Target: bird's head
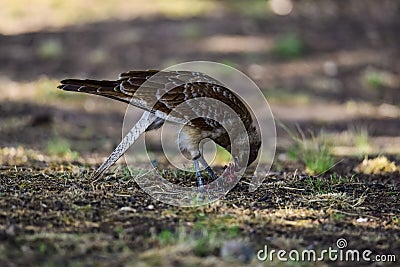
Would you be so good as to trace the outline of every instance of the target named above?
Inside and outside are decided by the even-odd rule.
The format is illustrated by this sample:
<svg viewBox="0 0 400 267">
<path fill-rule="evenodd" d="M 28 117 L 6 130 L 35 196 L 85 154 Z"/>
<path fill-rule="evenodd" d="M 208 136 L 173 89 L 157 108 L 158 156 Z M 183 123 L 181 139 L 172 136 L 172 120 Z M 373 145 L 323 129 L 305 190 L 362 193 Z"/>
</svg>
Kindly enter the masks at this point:
<svg viewBox="0 0 400 267">
<path fill-rule="evenodd" d="M 236 170 L 240 170 L 242 168 L 247 167 L 255 161 L 258 156 L 258 153 L 261 146 L 261 136 L 259 132 L 255 127 L 251 127 L 248 131 L 247 133 L 248 135 L 248 139 L 249 149 L 245 148 L 246 147 L 241 148 L 239 147 L 234 156 L 236 168 Z"/>
</svg>

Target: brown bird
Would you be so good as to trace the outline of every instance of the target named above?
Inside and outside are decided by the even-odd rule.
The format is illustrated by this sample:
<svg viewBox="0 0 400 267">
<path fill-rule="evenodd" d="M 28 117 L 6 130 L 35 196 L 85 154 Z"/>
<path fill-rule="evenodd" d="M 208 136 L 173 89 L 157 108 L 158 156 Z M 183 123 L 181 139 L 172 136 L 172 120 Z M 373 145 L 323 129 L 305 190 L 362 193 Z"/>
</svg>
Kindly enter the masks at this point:
<svg viewBox="0 0 400 267">
<path fill-rule="evenodd" d="M 104 96 L 127 103 L 145 110 L 143 116 L 124 138 L 107 160 L 96 170 L 93 177 L 98 177 L 120 158 L 143 132 L 160 128 L 166 120 L 174 123 L 183 124 L 182 130 L 179 136 L 179 150 L 190 152 L 196 171 L 199 186 L 203 186 L 200 173 L 199 162 L 203 165 L 213 179 L 217 177 L 202 156 L 200 144 L 203 139 L 208 138 L 229 151 L 235 159 L 236 169 L 247 167 L 257 158 L 261 143 L 261 137 L 255 125 L 250 111 L 237 95 L 216 80 L 200 72 L 180 71 L 164 71 L 148 70 L 146 71 L 131 71 L 120 74 L 119 80 L 107 81 L 109 80 L 71 79 L 62 80 L 58 88 L 67 91 L 75 91 Z M 226 107 L 230 108 L 232 112 L 227 112 Z M 240 127 L 245 132 L 239 131 Z M 245 143 L 249 147 L 243 147 Z"/>
</svg>

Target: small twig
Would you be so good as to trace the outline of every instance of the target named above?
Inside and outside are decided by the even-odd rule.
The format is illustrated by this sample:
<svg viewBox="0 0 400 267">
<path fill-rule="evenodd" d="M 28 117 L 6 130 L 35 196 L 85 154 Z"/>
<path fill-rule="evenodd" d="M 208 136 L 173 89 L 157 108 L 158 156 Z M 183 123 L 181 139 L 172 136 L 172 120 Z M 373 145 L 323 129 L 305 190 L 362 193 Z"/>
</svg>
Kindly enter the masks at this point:
<svg viewBox="0 0 400 267">
<path fill-rule="evenodd" d="M 296 188 L 284 186 L 281 186 L 283 187 L 279 187 L 281 188 L 289 190 L 300 191 L 304 191 L 307 189 L 300 188 Z"/>
<path fill-rule="evenodd" d="M 131 197 L 131 195 L 123 194 L 113 194 L 113 196 L 120 197 Z"/>
<path fill-rule="evenodd" d="M 249 183 L 251 182 L 241 181 L 243 183 L 250 186 L 253 186 L 255 184 Z"/>
</svg>

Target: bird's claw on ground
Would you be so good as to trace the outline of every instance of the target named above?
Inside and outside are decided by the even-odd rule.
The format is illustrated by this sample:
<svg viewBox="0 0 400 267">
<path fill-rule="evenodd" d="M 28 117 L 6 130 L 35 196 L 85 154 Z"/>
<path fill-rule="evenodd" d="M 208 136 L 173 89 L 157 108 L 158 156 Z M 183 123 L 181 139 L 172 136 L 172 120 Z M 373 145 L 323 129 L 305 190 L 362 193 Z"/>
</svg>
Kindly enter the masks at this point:
<svg viewBox="0 0 400 267">
<path fill-rule="evenodd" d="M 237 164 L 230 163 L 229 164 L 225 169 L 222 175 L 223 178 L 228 179 L 228 181 L 231 181 L 235 179 L 236 178 L 235 171 L 235 165 Z"/>
<path fill-rule="evenodd" d="M 235 168 L 236 165 L 233 163 L 229 163 L 228 166 L 225 167 L 224 171 L 219 178 L 223 178 L 221 179 L 217 179 L 219 180 L 215 183 L 208 184 L 203 186 L 204 187 L 203 190 L 206 189 L 206 190 L 217 189 L 221 189 L 225 186 L 224 185 L 232 183 L 236 181 Z"/>
</svg>

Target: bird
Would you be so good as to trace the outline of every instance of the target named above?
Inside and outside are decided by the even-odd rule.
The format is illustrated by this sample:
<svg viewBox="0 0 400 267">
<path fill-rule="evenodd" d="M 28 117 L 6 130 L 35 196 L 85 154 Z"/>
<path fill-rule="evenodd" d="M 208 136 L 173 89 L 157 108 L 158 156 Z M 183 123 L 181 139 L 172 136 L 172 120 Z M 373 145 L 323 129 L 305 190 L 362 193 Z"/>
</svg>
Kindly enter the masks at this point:
<svg viewBox="0 0 400 267">
<path fill-rule="evenodd" d="M 178 138 L 179 150 L 189 152 L 194 165 L 199 186 L 203 187 L 200 164 L 204 167 L 214 181 L 217 177 L 202 155 L 202 150 L 200 146 L 201 140 L 210 139 L 231 153 L 235 162 L 235 169 L 246 168 L 257 159 L 261 144 L 261 135 L 250 110 L 240 97 L 217 80 L 201 72 L 190 71 L 133 70 L 120 74 L 117 80 L 69 79 L 62 80 L 58 88 L 65 91 L 80 92 L 102 96 L 129 104 L 144 110 L 143 115 L 103 164 L 94 172 L 93 177 L 98 178 L 123 155 L 126 151 L 143 133 L 160 128 L 166 121 L 177 124 L 181 124 L 182 128 Z M 245 138 L 249 149 L 238 148 L 236 144 Z M 230 131 L 240 128 L 239 123 L 245 131 L 233 134 L 233 138 L 229 137 Z M 220 108 L 226 105 L 234 112 L 227 112 Z M 243 132 L 247 136 L 243 137 Z M 236 116 L 236 120 L 232 119 Z"/>
</svg>

